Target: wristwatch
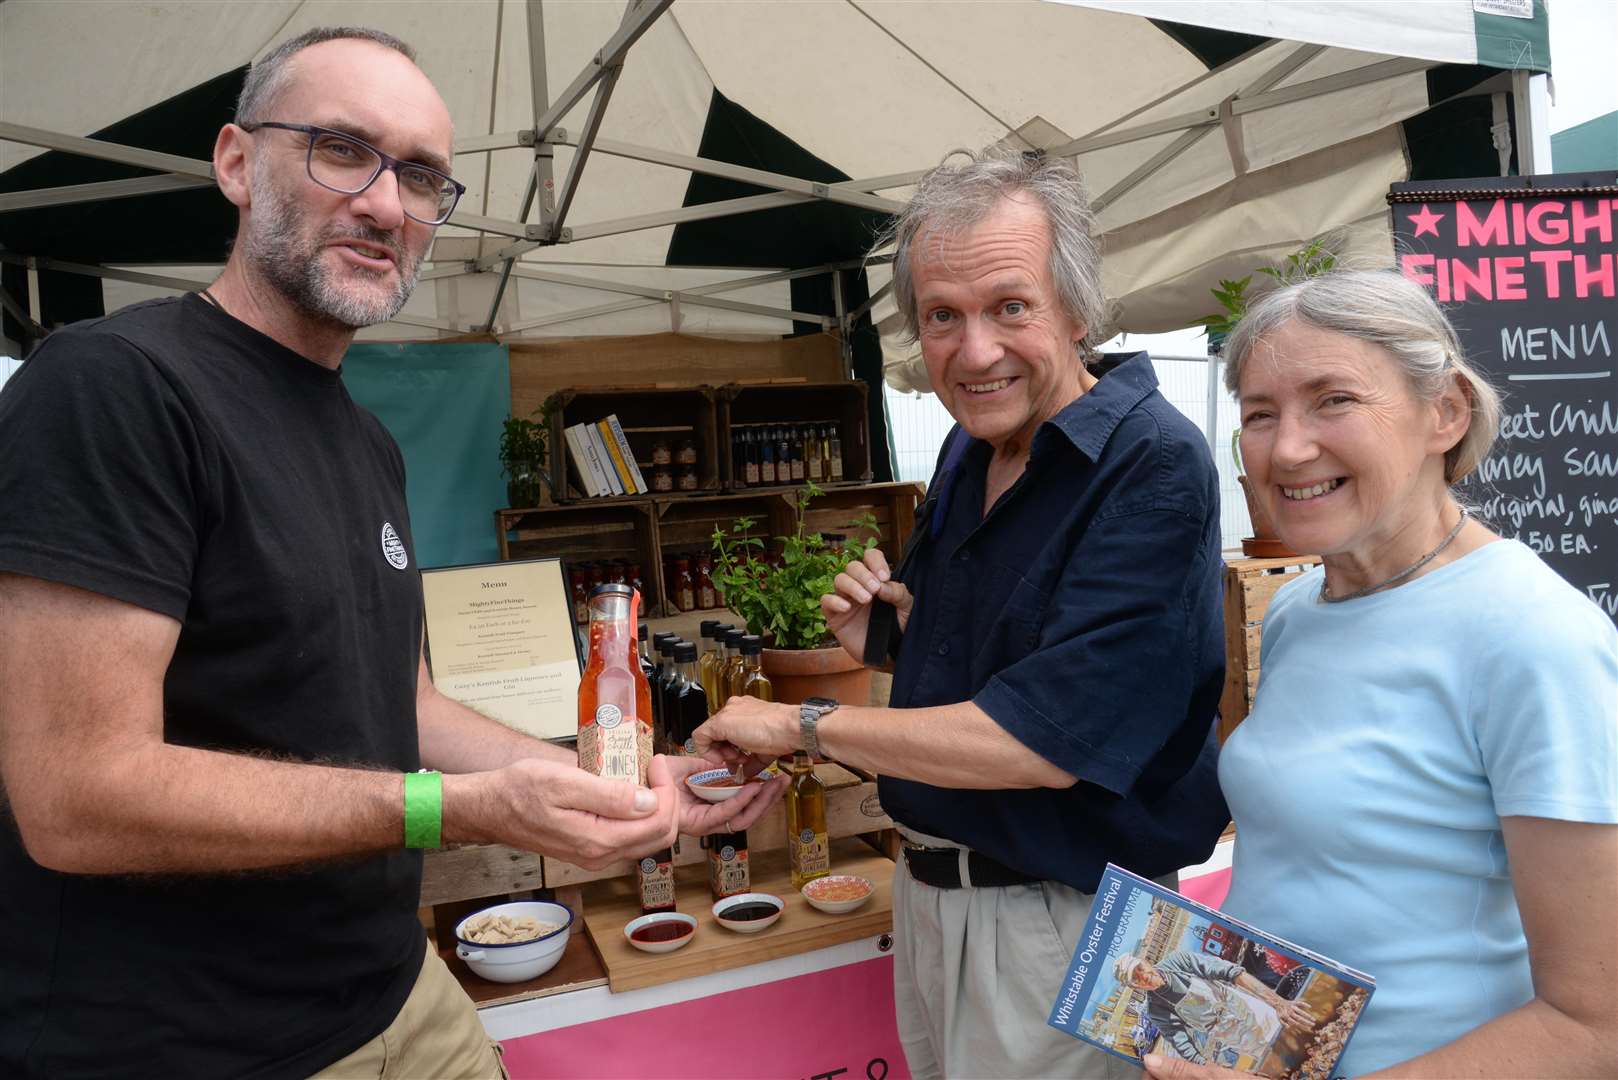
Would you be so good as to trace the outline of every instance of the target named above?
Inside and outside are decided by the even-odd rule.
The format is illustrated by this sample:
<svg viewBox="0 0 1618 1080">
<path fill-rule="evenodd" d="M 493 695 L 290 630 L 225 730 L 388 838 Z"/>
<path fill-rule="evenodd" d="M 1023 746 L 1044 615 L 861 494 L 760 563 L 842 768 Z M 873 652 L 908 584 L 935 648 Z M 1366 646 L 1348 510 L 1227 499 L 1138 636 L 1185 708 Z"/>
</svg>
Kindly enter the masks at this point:
<svg viewBox="0 0 1618 1080">
<path fill-rule="evenodd" d="M 803 750 L 812 756 L 819 754 L 818 734 L 817 730 L 819 720 L 839 707 L 839 701 L 824 697 L 809 697 L 800 706 L 800 736 Z"/>
</svg>

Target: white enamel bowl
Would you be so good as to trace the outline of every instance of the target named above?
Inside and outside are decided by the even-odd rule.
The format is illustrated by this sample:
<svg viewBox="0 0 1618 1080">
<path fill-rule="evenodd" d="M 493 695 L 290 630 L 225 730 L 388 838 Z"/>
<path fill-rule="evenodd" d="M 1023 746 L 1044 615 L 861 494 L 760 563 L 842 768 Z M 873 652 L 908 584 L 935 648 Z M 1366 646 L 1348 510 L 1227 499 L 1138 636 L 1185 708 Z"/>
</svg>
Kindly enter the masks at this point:
<svg viewBox="0 0 1618 1080">
<path fill-rule="evenodd" d="M 780 898 L 770 894 L 748 892 L 721 899 L 713 905 L 712 911 L 717 922 L 728 930 L 744 934 L 755 933 L 764 930 L 778 921 L 784 908 L 784 903 Z M 765 917 L 751 920 L 736 920 L 725 917 L 728 911 L 742 904 L 753 902 L 764 903 L 774 907 L 774 913 Z"/>
<path fill-rule="evenodd" d="M 700 798 L 711 803 L 718 803 L 732 798 L 744 789 L 740 786 L 716 787 L 710 785 L 717 781 L 733 777 L 733 773 L 729 769 L 717 768 L 696 773 L 686 778 L 686 783 L 690 790 Z"/>
<path fill-rule="evenodd" d="M 624 931 L 626 939 L 633 947 L 649 953 L 668 953 L 683 947 L 695 937 L 696 919 L 692 916 L 676 912 L 662 912 L 638 917 L 625 924 Z M 687 928 L 686 932 L 679 937 L 670 940 L 648 942 L 634 940 L 633 933 L 640 928 L 655 923 L 679 923 Z"/>
<path fill-rule="evenodd" d="M 491 981 L 509 983 L 527 981 L 551 970 L 560 960 L 566 948 L 574 918 L 573 912 L 564 905 L 546 902 L 513 902 L 496 905 L 471 914 L 456 925 L 457 954 L 477 976 Z M 483 915 L 504 915 L 514 920 L 529 917 L 542 924 L 559 924 L 559 928 L 535 940 L 508 944 L 480 944 L 463 937 L 467 923 Z"/>
<path fill-rule="evenodd" d="M 874 891 L 872 884 L 868 879 L 854 875 L 829 875 L 812 880 L 805 884 L 800 891 L 807 902 L 817 909 L 830 914 L 840 914 L 855 910 L 869 900 Z M 841 892 L 859 889 L 859 895 L 845 899 L 829 899 L 827 893 L 834 891 Z"/>
</svg>

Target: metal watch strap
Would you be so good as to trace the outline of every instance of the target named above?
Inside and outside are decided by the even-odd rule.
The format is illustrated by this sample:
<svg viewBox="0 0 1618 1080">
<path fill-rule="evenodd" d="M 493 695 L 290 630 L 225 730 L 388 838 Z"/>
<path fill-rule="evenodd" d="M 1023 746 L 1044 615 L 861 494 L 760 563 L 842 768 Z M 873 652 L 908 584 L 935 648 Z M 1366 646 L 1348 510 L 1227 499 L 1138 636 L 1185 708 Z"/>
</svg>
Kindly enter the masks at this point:
<svg viewBox="0 0 1618 1080">
<path fill-rule="evenodd" d="M 811 756 L 819 755 L 818 730 L 819 719 L 837 708 L 839 703 L 832 699 L 815 697 L 811 698 L 800 705 L 800 739 L 803 750 Z"/>
</svg>

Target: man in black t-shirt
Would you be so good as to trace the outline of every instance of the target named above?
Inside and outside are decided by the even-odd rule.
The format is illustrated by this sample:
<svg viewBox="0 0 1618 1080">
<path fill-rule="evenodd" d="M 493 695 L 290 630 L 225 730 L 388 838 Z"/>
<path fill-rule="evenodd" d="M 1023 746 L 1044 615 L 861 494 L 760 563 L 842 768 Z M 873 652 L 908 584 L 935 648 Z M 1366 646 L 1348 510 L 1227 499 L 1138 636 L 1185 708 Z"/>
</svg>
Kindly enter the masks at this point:
<svg viewBox="0 0 1618 1080">
<path fill-rule="evenodd" d="M 500 1064 L 473 1011 L 417 922 L 422 848 L 441 842 L 499 842 L 595 866 L 669 846 L 675 835 L 751 824 L 781 784 L 716 807 L 695 803 L 677 781 L 700 764 L 654 759 L 647 789 L 584 774 L 572 755 L 488 720 L 437 693 L 423 665 L 421 601 L 399 450 L 377 420 L 348 399 L 339 364 L 357 328 L 393 317 L 408 297 L 433 232 L 455 206 L 450 114 L 405 44 L 372 30 L 312 30 L 255 63 L 213 155 L 218 187 L 239 210 L 239 237 L 222 276 L 200 294 L 151 302 L 53 333 L 0 394 L 0 764 L 7 813 L 0 828 L 0 1076 L 303 1076 L 323 1071 L 424 1076 L 497 1075 Z"/>
</svg>

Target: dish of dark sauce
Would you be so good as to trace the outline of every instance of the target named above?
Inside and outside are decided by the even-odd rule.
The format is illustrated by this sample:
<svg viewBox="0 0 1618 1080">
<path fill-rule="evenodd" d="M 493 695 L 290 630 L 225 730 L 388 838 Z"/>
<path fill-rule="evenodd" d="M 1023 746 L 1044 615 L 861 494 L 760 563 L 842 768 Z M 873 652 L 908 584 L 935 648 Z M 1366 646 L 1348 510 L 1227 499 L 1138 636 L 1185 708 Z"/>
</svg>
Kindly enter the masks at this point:
<svg viewBox="0 0 1618 1080">
<path fill-rule="evenodd" d="M 693 932 L 694 927 L 689 924 L 678 921 L 663 921 L 650 923 L 640 927 L 631 932 L 630 937 L 635 941 L 647 943 L 671 941 Z"/>
<path fill-rule="evenodd" d="M 718 917 L 726 921 L 753 921 L 770 917 L 777 913 L 781 909 L 776 905 L 760 901 L 753 901 L 735 905 L 723 910 Z"/>
</svg>

